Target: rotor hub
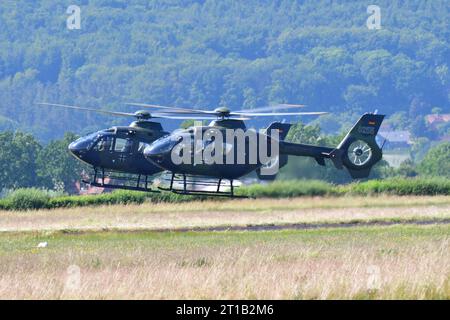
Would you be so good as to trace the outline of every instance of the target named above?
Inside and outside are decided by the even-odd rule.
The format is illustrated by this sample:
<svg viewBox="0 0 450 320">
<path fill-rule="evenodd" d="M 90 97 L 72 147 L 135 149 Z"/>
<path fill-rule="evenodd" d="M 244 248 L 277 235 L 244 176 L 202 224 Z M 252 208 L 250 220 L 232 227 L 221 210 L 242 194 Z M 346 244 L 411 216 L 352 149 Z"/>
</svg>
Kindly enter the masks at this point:
<svg viewBox="0 0 450 320">
<path fill-rule="evenodd" d="M 228 117 L 230 114 L 231 110 L 229 108 L 225 107 L 221 107 L 217 108 L 213 111 L 215 112 L 221 117 Z"/>
<path fill-rule="evenodd" d="M 139 110 L 141 111 L 136 111 L 134 114 L 137 119 L 147 120 L 152 118 L 151 114 L 147 111 L 143 110 Z"/>
</svg>

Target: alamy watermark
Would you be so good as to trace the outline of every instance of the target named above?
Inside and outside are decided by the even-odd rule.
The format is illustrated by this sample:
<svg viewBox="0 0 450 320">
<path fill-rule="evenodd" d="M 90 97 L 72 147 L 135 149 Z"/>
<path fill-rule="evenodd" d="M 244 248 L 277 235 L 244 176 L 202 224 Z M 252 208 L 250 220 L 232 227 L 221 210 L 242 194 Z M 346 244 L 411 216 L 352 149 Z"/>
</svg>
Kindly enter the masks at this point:
<svg viewBox="0 0 450 320">
<path fill-rule="evenodd" d="M 374 4 L 367 6 L 367 13 L 371 15 L 366 19 L 366 25 L 369 30 L 377 30 L 381 29 L 381 10 L 379 6 L 377 5 L 372 5 Z"/>
<path fill-rule="evenodd" d="M 79 6 L 75 5 L 71 5 L 67 8 L 66 13 L 70 15 L 69 16 L 66 21 L 66 23 L 67 29 L 72 30 L 80 30 L 81 28 L 81 9 Z"/>
<path fill-rule="evenodd" d="M 367 267 L 366 272 L 368 276 L 367 281 L 367 290 L 370 292 L 378 291 L 380 289 L 381 285 L 381 276 L 380 267 L 376 265 L 371 265 Z"/>
<path fill-rule="evenodd" d="M 66 21 L 67 29 L 72 30 L 81 30 L 81 8 L 77 5 L 71 5 L 67 8 L 66 12 L 69 16 Z M 366 19 L 366 25 L 369 30 L 377 30 L 381 29 L 381 8 L 377 5 L 372 4 L 367 7 L 367 12 L 370 16 Z"/>
<path fill-rule="evenodd" d="M 209 165 L 216 164 L 224 164 L 261 165 L 261 175 L 273 175 L 277 173 L 279 169 L 279 131 L 271 128 L 270 132 L 252 130 L 234 129 L 228 129 L 208 128 L 204 129 L 200 126 L 195 125 L 192 133 L 180 135 L 178 143 L 171 149 L 171 160 L 173 164 L 178 165 L 183 164 L 196 165 L 205 164 Z"/>
<path fill-rule="evenodd" d="M 81 289 L 81 270 L 79 266 L 77 265 L 71 265 L 67 268 L 66 272 L 66 276 L 64 288 L 64 294 L 68 294 L 73 293 Z"/>
</svg>

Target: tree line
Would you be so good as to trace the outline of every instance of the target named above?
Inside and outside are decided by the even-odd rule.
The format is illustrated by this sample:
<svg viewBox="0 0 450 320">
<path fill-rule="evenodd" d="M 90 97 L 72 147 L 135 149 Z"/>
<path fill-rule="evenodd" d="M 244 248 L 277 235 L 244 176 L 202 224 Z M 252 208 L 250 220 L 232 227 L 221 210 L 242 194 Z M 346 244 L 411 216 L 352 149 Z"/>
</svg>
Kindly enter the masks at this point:
<svg viewBox="0 0 450 320">
<path fill-rule="evenodd" d="M 76 1 L 81 9 L 81 30 L 67 30 L 67 3 L 43 0 L 23 4 L 17 1 L 2 1 L 0 7 L 0 130 L 25 130 L 32 133 L 41 141 L 48 142 L 67 130 L 84 133 L 121 121 L 101 116 L 37 107 L 34 102 L 47 101 L 130 111 L 122 102 L 137 101 L 157 104 L 207 108 L 221 106 L 250 108 L 275 103 L 303 103 L 310 106 L 311 111 L 332 111 L 335 117 L 317 119 L 326 130 L 338 132 L 341 127 L 352 122 L 363 112 L 376 110 L 394 116 L 393 126 L 402 129 L 411 129 L 419 136 L 427 133 L 423 130 L 423 116 L 436 108 L 448 112 L 450 89 L 450 45 L 449 7 L 447 0 L 376 1 L 381 10 L 381 30 L 367 30 L 367 4 L 363 1 L 271 0 L 234 1 L 230 0 L 173 0 L 169 1 L 117 0 Z"/>
<path fill-rule="evenodd" d="M 75 186 L 75 182 L 80 180 L 82 170 L 88 168 L 83 164 L 69 154 L 67 146 L 78 137 L 71 133 L 66 133 L 62 139 L 52 141 L 44 146 L 40 144 L 36 138 L 29 133 L 5 131 L 7 132 L 0 132 L 0 192 L 8 190 L 20 188 L 35 187 L 62 192 L 72 193 L 76 192 Z"/>
<path fill-rule="evenodd" d="M 87 166 L 70 155 L 68 151 L 68 145 L 78 137 L 72 133 L 66 133 L 62 139 L 52 141 L 45 145 L 40 144 L 35 137 L 28 133 L 7 131 L 0 133 L 0 192 L 21 188 L 34 187 L 66 193 L 76 193 L 75 183 L 80 180 L 83 170 L 90 170 Z M 383 178 L 399 176 L 407 177 L 422 176 L 433 176 L 450 178 L 450 142 L 444 142 L 430 149 L 422 161 L 416 164 L 410 161 L 403 163 L 399 168 L 395 169 L 382 160 L 373 169 L 370 178 Z M 335 183 L 346 183 L 352 181 L 346 170 L 337 170 L 330 161 L 326 167 L 319 166 L 313 159 L 298 157 L 291 157 L 287 165 L 281 169 L 277 179 L 281 180 L 304 179 L 317 179 Z M 330 146 L 336 146 L 342 139 L 344 135 L 328 136 L 322 134 L 318 126 L 305 126 L 301 122 L 292 127 L 287 137 L 288 141 Z"/>
</svg>

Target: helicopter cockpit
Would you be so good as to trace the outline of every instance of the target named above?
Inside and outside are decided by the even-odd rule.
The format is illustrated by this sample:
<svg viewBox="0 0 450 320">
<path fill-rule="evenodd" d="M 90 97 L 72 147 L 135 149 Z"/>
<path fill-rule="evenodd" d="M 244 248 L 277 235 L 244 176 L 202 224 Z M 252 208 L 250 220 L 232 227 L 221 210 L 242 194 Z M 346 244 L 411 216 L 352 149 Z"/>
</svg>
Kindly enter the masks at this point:
<svg viewBox="0 0 450 320">
<path fill-rule="evenodd" d="M 131 173 L 153 174 L 159 170 L 145 159 L 143 155 L 144 149 L 150 145 L 151 141 L 149 141 L 145 133 L 131 128 L 118 127 L 108 129 L 89 134 L 78 139 L 69 145 L 70 152 L 78 159 L 90 165 L 94 168 L 102 168 L 112 171 L 125 171 Z"/>
<path fill-rule="evenodd" d="M 99 135 L 99 132 L 95 132 L 79 138 L 70 144 L 68 148 L 75 155 L 79 154 L 77 153 L 83 151 L 85 152 L 91 149 L 95 142 L 96 142 Z"/>
<path fill-rule="evenodd" d="M 123 133 L 113 128 L 111 129 L 103 130 L 98 132 L 92 133 L 86 136 L 81 137 L 69 145 L 70 151 L 97 151 L 132 152 L 135 138 L 131 132 Z M 142 152 L 144 147 L 149 143 L 139 142 L 138 149 Z"/>
<path fill-rule="evenodd" d="M 130 138 L 120 138 L 113 135 L 102 135 L 94 144 L 92 148 L 93 151 L 102 152 L 116 152 L 129 153 L 133 152 L 133 140 Z"/>
<path fill-rule="evenodd" d="M 105 129 L 107 130 L 103 130 L 96 132 L 91 133 L 85 136 L 83 136 L 79 138 L 70 144 L 68 148 L 73 154 L 77 156 L 80 153 L 86 153 L 86 152 L 91 150 L 103 137 L 109 134 L 113 134 L 115 130 L 111 129 Z"/>
</svg>

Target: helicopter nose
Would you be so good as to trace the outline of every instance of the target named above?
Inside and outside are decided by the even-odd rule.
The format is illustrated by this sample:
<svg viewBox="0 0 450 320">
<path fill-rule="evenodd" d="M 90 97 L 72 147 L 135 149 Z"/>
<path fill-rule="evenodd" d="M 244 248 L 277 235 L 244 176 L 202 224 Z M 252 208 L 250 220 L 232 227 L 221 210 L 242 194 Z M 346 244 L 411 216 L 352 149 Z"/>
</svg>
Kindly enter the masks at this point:
<svg viewBox="0 0 450 320">
<path fill-rule="evenodd" d="M 163 156 L 158 147 L 150 145 L 145 148 L 143 153 L 145 158 L 151 161 L 158 162 L 158 163 L 162 162 L 163 158 Z"/>
<path fill-rule="evenodd" d="M 75 153 L 73 152 L 77 151 L 76 143 L 74 142 L 73 142 L 69 144 L 68 148 L 71 153 Z"/>
<path fill-rule="evenodd" d="M 75 141 L 69 144 L 68 148 L 70 152 L 71 153 L 76 156 L 79 157 L 81 153 L 82 153 L 84 149 L 80 144 Z"/>
</svg>

